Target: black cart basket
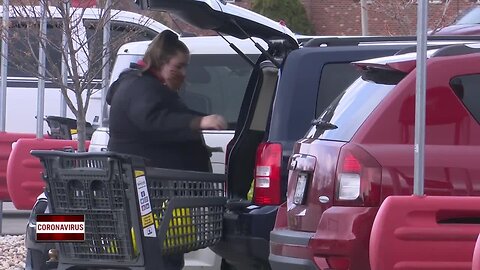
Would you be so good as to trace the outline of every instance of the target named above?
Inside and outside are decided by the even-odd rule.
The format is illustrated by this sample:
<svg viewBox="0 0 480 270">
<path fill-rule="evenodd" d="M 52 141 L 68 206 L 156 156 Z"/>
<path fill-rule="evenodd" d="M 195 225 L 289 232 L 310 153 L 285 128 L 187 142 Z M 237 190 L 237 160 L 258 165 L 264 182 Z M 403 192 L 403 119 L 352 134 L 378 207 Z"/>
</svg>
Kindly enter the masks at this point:
<svg viewBox="0 0 480 270">
<path fill-rule="evenodd" d="M 85 153 L 74 153 L 58 151 L 32 151 L 32 155 L 39 157 L 44 167 L 43 177 L 46 182 L 46 190 L 51 214 L 80 214 L 85 216 L 85 242 L 61 242 L 56 244 L 59 254 L 59 269 L 66 269 L 72 266 L 142 269 L 162 269 L 163 258 L 171 254 L 184 253 L 214 245 L 219 241 L 222 235 L 222 225 L 225 202 L 225 175 L 147 167 L 141 158 L 109 152 Z"/>
</svg>

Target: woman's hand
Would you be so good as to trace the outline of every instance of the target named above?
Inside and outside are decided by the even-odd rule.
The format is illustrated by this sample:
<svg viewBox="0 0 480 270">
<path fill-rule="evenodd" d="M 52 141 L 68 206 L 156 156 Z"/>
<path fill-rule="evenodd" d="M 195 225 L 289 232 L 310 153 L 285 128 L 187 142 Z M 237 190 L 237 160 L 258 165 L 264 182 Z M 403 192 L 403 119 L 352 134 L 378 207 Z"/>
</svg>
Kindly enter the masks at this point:
<svg viewBox="0 0 480 270">
<path fill-rule="evenodd" d="M 212 114 L 214 115 L 210 115 L 202 117 L 200 121 L 200 129 L 204 130 L 217 130 L 226 129 L 227 127 L 227 123 L 224 117 L 220 115 Z"/>
</svg>

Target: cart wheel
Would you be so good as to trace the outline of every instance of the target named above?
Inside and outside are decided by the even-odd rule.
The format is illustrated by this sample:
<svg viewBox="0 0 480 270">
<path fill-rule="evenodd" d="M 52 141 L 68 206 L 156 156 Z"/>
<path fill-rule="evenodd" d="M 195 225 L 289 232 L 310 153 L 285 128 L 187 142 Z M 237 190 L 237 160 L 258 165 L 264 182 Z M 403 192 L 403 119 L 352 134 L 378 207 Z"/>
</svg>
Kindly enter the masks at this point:
<svg viewBox="0 0 480 270">
<path fill-rule="evenodd" d="M 48 254 L 45 254 L 38 250 L 30 249 L 27 250 L 26 259 L 26 270 L 46 270 L 48 269 L 46 263 L 47 260 L 49 259 Z"/>
</svg>

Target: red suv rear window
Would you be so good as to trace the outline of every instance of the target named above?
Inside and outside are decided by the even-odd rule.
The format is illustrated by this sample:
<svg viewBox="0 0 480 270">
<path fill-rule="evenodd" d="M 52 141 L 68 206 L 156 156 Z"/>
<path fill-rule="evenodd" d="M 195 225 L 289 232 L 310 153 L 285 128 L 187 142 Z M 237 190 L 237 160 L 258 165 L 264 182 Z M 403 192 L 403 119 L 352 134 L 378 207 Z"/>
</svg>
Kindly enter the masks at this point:
<svg viewBox="0 0 480 270">
<path fill-rule="evenodd" d="M 336 126 L 336 128 L 325 128 L 326 125 L 318 125 L 312 124 L 312 126 L 306 135 L 306 138 L 314 138 L 341 141 L 349 141 L 353 136 L 360 126 L 377 106 L 396 85 L 379 84 L 359 78 L 333 101 L 319 117 L 316 122 L 330 123 Z"/>
</svg>

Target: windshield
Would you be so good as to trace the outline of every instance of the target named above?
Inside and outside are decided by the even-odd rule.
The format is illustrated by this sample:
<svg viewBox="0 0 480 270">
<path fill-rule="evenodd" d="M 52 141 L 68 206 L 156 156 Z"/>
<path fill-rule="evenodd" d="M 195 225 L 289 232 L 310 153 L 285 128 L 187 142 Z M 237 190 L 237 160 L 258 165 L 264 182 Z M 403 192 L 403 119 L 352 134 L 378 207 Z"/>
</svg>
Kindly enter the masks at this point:
<svg viewBox="0 0 480 270">
<path fill-rule="evenodd" d="M 476 7 L 477 8 L 473 8 L 468 11 L 458 19 L 457 20 L 454 24 L 456 25 L 473 24 L 480 24 L 480 8 Z"/>
<path fill-rule="evenodd" d="M 349 141 L 361 125 L 376 107 L 395 86 L 395 85 L 378 84 L 370 81 L 366 81 L 361 78 L 359 78 L 334 100 L 319 117 L 312 126 L 306 135 L 306 138 L 312 138 L 342 141 Z M 337 128 L 325 128 L 334 124 Z"/>
</svg>

